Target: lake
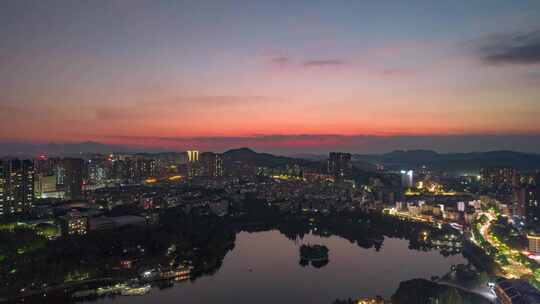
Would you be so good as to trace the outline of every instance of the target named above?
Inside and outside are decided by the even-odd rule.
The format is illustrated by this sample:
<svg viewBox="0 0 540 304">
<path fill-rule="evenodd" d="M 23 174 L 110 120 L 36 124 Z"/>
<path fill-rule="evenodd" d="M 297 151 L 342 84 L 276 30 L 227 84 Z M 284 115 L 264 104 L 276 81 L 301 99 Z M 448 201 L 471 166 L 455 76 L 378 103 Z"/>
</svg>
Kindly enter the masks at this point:
<svg viewBox="0 0 540 304">
<path fill-rule="evenodd" d="M 153 288 L 151 292 L 143 296 L 119 296 L 112 298 L 100 298 L 97 303 L 268 303 L 331 303 L 338 298 L 354 298 L 380 295 L 388 299 L 395 292 L 401 281 L 417 278 L 429 278 L 443 275 L 448 272 L 453 264 L 468 263 L 462 255 L 456 255 L 445 257 L 436 250 L 427 252 L 409 249 L 409 241 L 405 239 L 390 238 L 386 237 L 379 252 L 373 248 L 367 249 L 338 236 L 322 237 L 307 233 L 303 238 L 292 241 L 276 230 L 261 232 L 240 232 L 236 235 L 235 246 L 225 257 L 222 265 L 215 274 L 201 277 L 192 282 L 188 281 L 175 284 L 172 288 L 162 289 Z M 321 268 L 299 265 L 299 247 L 303 244 L 324 244 L 329 250 L 329 263 Z"/>
</svg>

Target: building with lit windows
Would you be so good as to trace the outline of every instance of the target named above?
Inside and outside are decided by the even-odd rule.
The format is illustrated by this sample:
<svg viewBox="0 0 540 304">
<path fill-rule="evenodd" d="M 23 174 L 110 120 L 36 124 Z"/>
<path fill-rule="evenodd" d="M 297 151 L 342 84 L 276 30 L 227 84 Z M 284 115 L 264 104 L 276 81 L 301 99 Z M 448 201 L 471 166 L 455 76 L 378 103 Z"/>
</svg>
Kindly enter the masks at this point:
<svg viewBox="0 0 540 304">
<path fill-rule="evenodd" d="M 329 154 L 328 165 L 328 170 L 329 174 L 333 175 L 337 179 L 343 179 L 350 178 L 352 174 L 352 168 L 351 155 L 350 153 L 336 152 L 332 152 Z"/>
<path fill-rule="evenodd" d="M 201 166 L 199 158 L 199 151 L 195 150 L 188 150 L 187 152 L 186 150 L 187 158 L 187 176 L 190 177 L 200 176 L 201 174 Z"/>
<path fill-rule="evenodd" d="M 200 158 L 202 173 L 203 176 L 212 177 L 219 177 L 223 176 L 223 162 L 222 155 L 217 153 L 209 152 L 201 153 Z"/>
<path fill-rule="evenodd" d="M 0 161 L 0 217 L 4 216 L 6 211 L 7 203 L 6 204 L 7 196 L 7 170 L 3 162 Z"/>
<path fill-rule="evenodd" d="M 154 159 L 144 157 L 140 157 L 136 156 L 138 157 L 133 157 L 127 160 L 126 163 L 127 164 L 128 180 L 132 183 L 138 183 L 149 178 L 153 178 L 157 177 L 156 162 Z"/>
<path fill-rule="evenodd" d="M 529 233 L 528 235 L 527 233 L 528 246 L 528 250 L 535 255 L 536 255 L 540 256 L 540 234 L 534 233 Z"/>
<path fill-rule="evenodd" d="M 402 188 L 412 188 L 414 185 L 414 172 L 411 170 L 401 170 L 400 172 L 401 180 L 401 184 Z"/>
<path fill-rule="evenodd" d="M 536 228 L 540 228 L 540 186 L 533 186 L 535 187 L 530 187 L 526 189 L 524 194 L 525 212 L 525 217 L 527 224 L 534 226 Z"/>
<path fill-rule="evenodd" d="M 88 231 L 88 218 L 84 216 L 77 212 L 72 212 L 62 217 L 61 219 L 62 235 L 85 235 Z"/>
<path fill-rule="evenodd" d="M 7 216 L 29 212 L 34 205 L 34 166 L 32 161 L 28 160 L 23 160 L 13 159 L 15 160 L 1 161 L 0 164 L 0 216 Z"/>
<path fill-rule="evenodd" d="M 526 217 L 526 206 L 527 192 L 527 188 L 525 187 L 514 187 L 512 193 L 512 212 L 514 216 Z"/>
<path fill-rule="evenodd" d="M 41 174 L 36 174 L 34 182 L 34 192 L 36 198 L 52 198 L 63 199 L 65 192 L 62 190 L 58 189 L 57 184 L 57 180 L 55 175 L 50 175 L 46 176 Z"/>
<path fill-rule="evenodd" d="M 199 151 L 195 150 L 188 150 L 187 152 L 186 150 L 187 156 L 188 163 L 189 162 L 198 162 L 199 160 Z"/>
<path fill-rule="evenodd" d="M 517 172 L 515 168 L 497 167 L 492 167 L 490 168 L 483 168 L 480 170 L 481 182 L 485 187 L 493 188 L 510 187 L 517 186 L 519 183 L 519 177 Z"/>
<path fill-rule="evenodd" d="M 111 162 L 106 159 L 98 158 L 88 160 L 87 162 L 88 180 L 87 178 L 89 184 L 95 186 L 101 186 L 105 185 L 110 177 L 111 167 Z"/>
</svg>

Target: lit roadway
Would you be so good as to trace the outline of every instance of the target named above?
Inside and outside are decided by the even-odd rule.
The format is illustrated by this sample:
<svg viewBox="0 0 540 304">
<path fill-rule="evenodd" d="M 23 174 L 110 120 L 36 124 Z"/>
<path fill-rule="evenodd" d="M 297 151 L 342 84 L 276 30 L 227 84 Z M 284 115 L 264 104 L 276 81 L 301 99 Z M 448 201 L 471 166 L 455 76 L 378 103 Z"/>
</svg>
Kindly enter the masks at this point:
<svg viewBox="0 0 540 304">
<path fill-rule="evenodd" d="M 462 290 L 466 292 L 472 293 L 484 298 L 485 299 L 492 303 L 496 303 L 497 297 L 495 293 L 488 287 L 486 285 L 473 287 L 474 288 L 462 286 L 458 284 L 451 282 L 443 280 L 438 280 L 437 283 L 439 284 L 448 286 L 456 288 Z"/>
<path fill-rule="evenodd" d="M 507 245 L 492 237 L 489 233 L 489 229 L 492 221 L 497 218 L 490 212 L 488 213 L 482 213 L 488 217 L 488 221 L 480 227 L 479 231 L 485 240 L 497 249 L 497 252 L 503 254 L 508 259 L 509 265 L 505 266 L 501 265 L 505 277 L 510 278 L 520 278 L 527 275 L 532 275 L 532 271 L 524 265 L 517 259 L 521 253 L 515 250 L 511 250 Z"/>
<path fill-rule="evenodd" d="M 448 286 L 456 288 L 467 292 L 475 294 L 482 297 L 487 300 L 491 303 L 496 303 L 497 297 L 492 289 L 485 285 L 472 287 L 468 286 L 463 286 L 447 280 L 443 279 L 438 279 L 437 283 Z M 446 223 L 442 221 L 429 221 L 426 219 L 421 217 L 413 216 L 405 212 L 399 212 L 393 208 L 385 210 L 388 214 L 407 219 L 411 220 L 424 222 L 436 225 Z M 474 239 L 472 240 L 476 243 Z"/>
</svg>

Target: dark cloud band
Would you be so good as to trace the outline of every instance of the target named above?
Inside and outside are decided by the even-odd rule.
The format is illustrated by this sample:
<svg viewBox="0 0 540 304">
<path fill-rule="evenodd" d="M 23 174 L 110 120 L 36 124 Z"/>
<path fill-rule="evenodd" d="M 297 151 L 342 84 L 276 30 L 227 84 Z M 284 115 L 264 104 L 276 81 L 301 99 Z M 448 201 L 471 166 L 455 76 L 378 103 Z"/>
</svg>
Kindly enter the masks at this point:
<svg viewBox="0 0 540 304">
<path fill-rule="evenodd" d="M 540 63 L 540 29 L 522 34 L 517 34 L 495 35 L 481 42 L 480 45 L 479 50 L 481 58 L 485 63 L 492 64 L 536 64 Z"/>
</svg>

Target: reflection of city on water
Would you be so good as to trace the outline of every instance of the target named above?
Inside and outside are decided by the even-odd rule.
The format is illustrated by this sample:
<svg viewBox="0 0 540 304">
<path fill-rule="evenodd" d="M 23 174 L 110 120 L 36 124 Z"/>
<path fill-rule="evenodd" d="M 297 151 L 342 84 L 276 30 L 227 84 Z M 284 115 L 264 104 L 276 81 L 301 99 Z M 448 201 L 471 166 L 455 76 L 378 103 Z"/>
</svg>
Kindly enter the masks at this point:
<svg viewBox="0 0 540 304">
<path fill-rule="evenodd" d="M 278 240 L 279 248 L 292 246 L 294 250 L 294 259 L 300 268 L 322 269 L 328 267 L 331 257 L 339 259 L 342 249 L 328 244 L 341 240 L 349 242 L 359 249 L 357 255 L 363 255 L 363 248 L 379 254 L 387 240 L 399 239 L 408 240 L 408 250 L 428 252 L 434 250 L 445 256 L 460 254 L 462 247 L 456 236 L 446 231 L 431 228 L 420 223 L 392 222 L 379 221 L 367 216 L 363 217 L 349 218 L 289 218 L 285 220 L 270 219 L 264 222 L 254 223 L 248 219 L 229 223 L 222 219 L 198 219 L 181 223 L 178 219 L 154 231 L 130 230 L 87 237 L 79 246 L 77 255 L 55 256 L 63 246 L 72 246 L 73 242 L 60 243 L 59 249 L 48 256 L 49 262 L 31 273 L 30 269 L 21 269 L 19 282 L 30 281 L 46 286 L 46 296 L 50 299 L 67 297 L 81 301 L 134 296 L 158 293 L 162 289 L 168 289 L 186 284 L 189 289 L 201 278 L 218 274 L 228 253 L 235 250 L 237 233 L 243 231 L 253 235 L 274 231 L 289 239 L 289 245 Z M 255 273 L 265 266 L 247 265 L 242 267 Z M 29 294 L 28 299 L 35 299 L 39 294 Z M 162 222 L 168 223 L 165 217 Z M 261 239 L 256 242 L 266 241 Z"/>
</svg>

